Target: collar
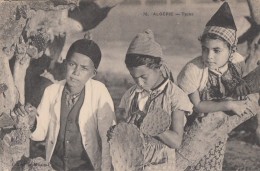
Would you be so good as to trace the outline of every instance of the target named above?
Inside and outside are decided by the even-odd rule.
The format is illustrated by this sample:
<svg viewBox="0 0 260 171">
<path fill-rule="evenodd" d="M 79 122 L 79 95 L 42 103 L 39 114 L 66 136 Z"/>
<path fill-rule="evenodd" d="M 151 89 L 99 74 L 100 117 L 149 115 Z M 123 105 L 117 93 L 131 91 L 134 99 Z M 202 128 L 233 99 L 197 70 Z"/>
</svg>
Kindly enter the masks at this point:
<svg viewBox="0 0 260 171">
<path fill-rule="evenodd" d="M 168 83 L 169 81 L 169 79 L 166 79 L 156 87 L 150 90 L 149 92 L 143 89 L 138 86 L 136 86 L 136 88 L 135 92 L 140 93 L 149 93 L 150 95 L 153 94 L 157 94 L 163 91 Z"/>
<path fill-rule="evenodd" d="M 225 65 L 221 67 L 216 70 L 209 70 L 211 71 L 215 74 L 220 76 L 224 74 L 222 73 L 225 73 L 228 69 L 228 63 L 225 64 Z"/>
<path fill-rule="evenodd" d="M 83 88 L 80 92 L 73 94 L 69 91 L 68 86 L 66 83 L 64 87 L 65 94 L 71 96 L 69 97 L 74 98 L 79 97 L 79 96 L 84 88 L 86 87 L 84 86 Z"/>
</svg>

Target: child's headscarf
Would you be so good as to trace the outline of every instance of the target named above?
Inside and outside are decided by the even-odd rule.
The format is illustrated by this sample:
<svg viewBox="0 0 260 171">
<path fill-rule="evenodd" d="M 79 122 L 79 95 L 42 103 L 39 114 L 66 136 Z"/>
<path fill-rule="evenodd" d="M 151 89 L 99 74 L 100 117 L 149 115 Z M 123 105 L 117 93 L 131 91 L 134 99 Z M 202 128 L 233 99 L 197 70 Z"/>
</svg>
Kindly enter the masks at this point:
<svg viewBox="0 0 260 171">
<path fill-rule="evenodd" d="M 220 8 L 218 10 L 207 23 L 203 33 L 202 36 L 208 33 L 212 33 L 217 35 L 224 39 L 225 40 L 232 46 L 236 46 L 237 40 L 236 33 L 237 29 L 232 15 L 231 10 L 227 2 L 224 2 Z"/>
<path fill-rule="evenodd" d="M 132 41 L 127 51 L 127 54 L 133 54 L 146 55 L 156 57 L 160 57 L 161 59 L 161 65 L 160 69 L 164 77 L 169 79 L 172 81 L 174 80 L 172 74 L 170 70 L 166 65 L 163 60 L 163 55 L 161 46 L 154 40 L 154 35 L 152 31 L 153 30 L 148 29 L 143 32 L 138 34 L 137 35 Z"/>
</svg>

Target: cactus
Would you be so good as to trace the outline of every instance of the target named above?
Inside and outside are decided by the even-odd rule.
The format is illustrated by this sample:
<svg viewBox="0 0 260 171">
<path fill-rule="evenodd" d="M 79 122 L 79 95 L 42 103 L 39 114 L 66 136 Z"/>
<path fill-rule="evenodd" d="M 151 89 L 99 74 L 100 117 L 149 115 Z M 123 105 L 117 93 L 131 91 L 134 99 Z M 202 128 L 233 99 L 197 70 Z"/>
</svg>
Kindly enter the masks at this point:
<svg viewBox="0 0 260 171">
<path fill-rule="evenodd" d="M 246 82 L 249 87 L 252 94 L 255 93 L 259 93 L 260 91 L 260 66 L 257 67 L 257 68 L 252 71 L 247 75 L 243 78 Z"/>
<path fill-rule="evenodd" d="M 162 109 L 158 108 L 148 112 L 146 116 L 143 120 L 143 122 L 141 125 L 140 129 L 144 134 L 152 136 L 155 136 L 162 133 L 167 130 L 170 126 L 171 122 L 171 116 L 165 111 Z"/>
<path fill-rule="evenodd" d="M 143 171 L 144 156 L 143 152 L 144 146 L 143 138 L 141 133 L 137 127 L 133 124 L 130 124 L 122 122 L 123 123 L 120 123 L 114 128 L 112 138 L 109 142 L 110 144 L 110 153 L 112 157 L 112 163 L 114 167 L 115 171 Z"/>
<path fill-rule="evenodd" d="M 28 160 L 23 169 L 23 171 L 53 171 L 55 170 L 51 167 L 50 163 L 46 162 L 46 160 L 45 160 L 41 157 L 36 157 L 38 158 L 30 159 Z"/>
</svg>

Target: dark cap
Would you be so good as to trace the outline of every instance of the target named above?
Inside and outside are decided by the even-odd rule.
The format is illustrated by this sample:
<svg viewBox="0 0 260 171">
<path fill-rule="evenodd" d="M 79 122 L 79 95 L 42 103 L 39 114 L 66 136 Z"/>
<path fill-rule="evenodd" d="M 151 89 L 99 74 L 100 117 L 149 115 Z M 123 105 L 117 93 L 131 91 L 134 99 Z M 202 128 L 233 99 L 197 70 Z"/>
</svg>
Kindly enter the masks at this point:
<svg viewBox="0 0 260 171">
<path fill-rule="evenodd" d="M 88 56 L 93 62 L 96 69 L 97 69 L 100 63 L 101 59 L 101 51 L 99 47 L 93 40 L 84 39 L 80 39 L 76 41 L 70 46 L 70 47 L 67 53 L 66 59 L 70 58 L 73 53 L 79 53 Z"/>
<path fill-rule="evenodd" d="M 231 10 L 227 2 L 224 2 L 220 8 L 218 10 L 212 17 L 208 22 L 206 25 L 207 26 L 215 26 L 231 29 L 238 31 L 237 30 Z"/>
</svg>

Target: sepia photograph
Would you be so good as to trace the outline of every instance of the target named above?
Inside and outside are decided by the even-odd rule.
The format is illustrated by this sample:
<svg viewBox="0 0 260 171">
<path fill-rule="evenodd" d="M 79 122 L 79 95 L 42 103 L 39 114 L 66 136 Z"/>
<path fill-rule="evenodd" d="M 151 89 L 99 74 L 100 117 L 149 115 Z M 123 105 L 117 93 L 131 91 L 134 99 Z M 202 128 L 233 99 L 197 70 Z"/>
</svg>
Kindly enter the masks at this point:
<svg viewBox="0 0 260 171">
<path fill-rule="evenodd" d="M 0 171 L 260 171 L 260 0 L 0 0 Z"/>
</svg>

